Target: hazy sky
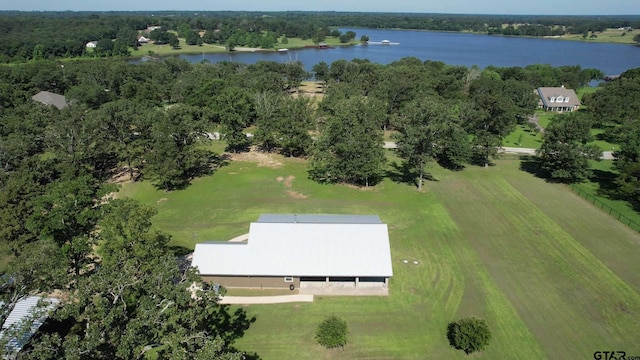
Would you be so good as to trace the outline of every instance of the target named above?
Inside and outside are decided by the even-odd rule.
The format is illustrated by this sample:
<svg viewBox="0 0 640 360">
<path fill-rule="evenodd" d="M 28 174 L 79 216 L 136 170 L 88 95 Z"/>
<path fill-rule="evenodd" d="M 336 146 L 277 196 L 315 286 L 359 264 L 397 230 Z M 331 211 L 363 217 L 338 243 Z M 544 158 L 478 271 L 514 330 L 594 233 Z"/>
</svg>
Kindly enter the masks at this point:
<svg viewBox="0 0 640 360">
<path fill-rule="evenodd" d="M 209 0 L 51 0 L 0 0 L 0 10 L 49 11 L 71 10 L 76 11 L 108 11 L 121 10 L 125 11 L 184 10 L 202 11 L 209 10 L 241 10 L 264 11 L 299 10 L 320 11 L 329 10 L 338 11 L 404 12 L 453 13 L 486 14 L 516 14 L 601 15 L 640 14 L 640 0 L 464 0 L 341 0 L 234 0 L 223 1 Z"/>
</svg>

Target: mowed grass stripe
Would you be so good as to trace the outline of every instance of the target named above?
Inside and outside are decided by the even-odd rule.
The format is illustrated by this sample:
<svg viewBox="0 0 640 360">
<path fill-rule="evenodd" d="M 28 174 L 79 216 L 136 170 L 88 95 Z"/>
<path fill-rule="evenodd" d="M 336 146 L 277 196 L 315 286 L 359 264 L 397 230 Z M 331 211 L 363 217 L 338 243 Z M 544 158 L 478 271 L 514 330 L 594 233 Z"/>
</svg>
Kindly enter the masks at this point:
<svg viewBox="0 0 640 360">
<path fill-rule="evenodd" d="M 597 257 L 618 276 L 631 285 L 636 291 L 640 293 L 640 234 L 627 227 L 587 201 L 576 195 L 566 186 L 559 184 L 549 184 L 540 179 L 532 179 L 520 175 L 515 162 L 505 162 L 500 167 L 505 179 L 514 187 L 569 234 Z"/>
<path fill-rule="evenodd" d="M 508 161 L 490 169 L 472 167 L 456 173 L 433 167 L 434 174 L 440 181 L 427 183 L 427 192 L 419 193 L 410 185 L 387 180 L 373 188 L 364 190 L 345 186 L 321 185 L 308 180 L 304 161 L 279 158 L 283 165 L 277 168 L 260 166 L 256 163 L 235 161 L 212 176 L 196 180 L 186 190 L 167 193 L 155 190 L 147 183 L 126 185 L 121 196 L 128 195 L 160 209 L 153 225 L 174 235 L 172 244 L 191 248 L 199 241 L 228 239 L 246 232 L 249 224 L 264 212 L 378 214 L 389 227 L 394 274 L 388 298 L 319 298 L 312 304 L 255 305 L 244 308 L 258 319 L 237 345 L 240 349 L 257 352 L 263 359 L 385 359 L 468 358 L 462 352 L 453 350 L 448 344 L 445 333 L 447 323 L 462 316 L 475 315 L 486 318 L 495 336 L 487 351 L 472 356 L 476 358 L 562 358 L 577 355 L 581 358 L 608 339 L 619 338 L 605 347 L 629 344 L 634 328 L 622 313 L 637 317 L 637 307 L 621 304 L 620 311 L 609 307 L 617 299 L 628 297 L 629 291 L 613 273 L 600 270 L 605 265 L 590 266 L 589 250 L 580 245 L 585 242 L 558 224 L 559 220 L 527 199 L 512 183 L 517 182 L 526 188 L 540 186 L 540 197 L 552 196 L 556 185 L 545 184 Z M 350 342 L 344 350 L 326 350 L 314 343 L 313 334 L 318 323 L 329 313 L 345 317 L 351 328 Z M 574 207 L 574 198 L 562 198 L 556 206 Z M 586 225 L 593 220 L 588 216 L 571 220 Z M 632 334 L 620 340 L 620 333 Z"/>
<path fill-rule="evenodd" d="M 259 320 L 240 343 L 246 349 L 260 349 L 260 355 L 266 359 L 298 358 L 307 359 L 325 358 L 422 359 L 434 354 L 441 354 L 435 357 L 449 357 L 457 353 L 448 346 L 444 333 L 447 323 L 452 319 L 463 290 L 459 271 L 455 270 L 456 261 L 448 245 L 457 232 L 455 226 L 442 207 L 428 195 L 419 199 L 422 205 L 419 213 L 408 213 L 397 206 L 369 208 L 373 212 L 378 211 L 383 220 L 390 224 L 394 276 L 391 282 L 391 295 L 387 298 L 317 298 L 316 302 L 305 307 L 305 312 L 277 316 L 275 325 L 259 311 Z M 327 313 L 340 315 L 347 320 L 351 329 L 350 343 L 343 352 L 326 351 L 313 344 L 313 332 L 288 332 L 296 326 L 288 326 L 289 322 L 306 324 L 313 330 Z M 258 342 L 251 335 L 255 332 L 261 338 L 270 326 L 286 332 L 281 334 L 283 342 L 268 335 Z M 404 186 L 386 182 L 382 185 L 397 192 L 394 201 L 404 202 Z M 300 352 L 289 347 L 300 341 Z M 412 189 L 407 195 L 415 199 L 415 194 Z M 378 198 L 376 194 L 368 193 L 368 197 Z M 270 312 L 272 308 L 267 305 L 264 310 Z M 288 338 L 295 339 L 289 343 Z"/>
<path fill-rule="evenodd" d="M 448 244 L 452 249 L 451 259 L 455 259 L 457 268 L 463 274 L 464 292 L 462 300 L 453 319 L 470 316 L 486 318 L 494 337 L 490 347 L 482 354 L 487 358 L 532 359 L 540 359 L 545 358 L 545 354 L 526 324 L 519 316 L 516 310 L 507 297 L 501 291 L 491 276 L 485 264 L 470 244 L 463 231 L 458 230 L 456 236 L 450 239 Z M 457 192 L 465 186 L 462 184 L 453 184 Z"/>
<path fill-rule="evenodd" d="M 540 341 L 549 357 L 558 353 L 585 356 L 593 353 L 594 346 L 631 345 L 627 338 L 629 334 L 638 329 L 630 312 L 637 312 L 638 294 L 613 273 L 596 258 L 503 179 L 489 173 L 495 169 L 484 169 L 472 168 L 466 174 L 468 179 L 443 181 L 433 188 L 448 192 L 442 198 L 465 235 L 488 268 L 492 277 L 512 303 Z M 615 313 L 614 309 L 622 304 L 621 299 L 628 299 L 629 305 L 624 304 L 626 311 Z M 455 195 L 450 193 L 455 187 Z"/>
</svg>

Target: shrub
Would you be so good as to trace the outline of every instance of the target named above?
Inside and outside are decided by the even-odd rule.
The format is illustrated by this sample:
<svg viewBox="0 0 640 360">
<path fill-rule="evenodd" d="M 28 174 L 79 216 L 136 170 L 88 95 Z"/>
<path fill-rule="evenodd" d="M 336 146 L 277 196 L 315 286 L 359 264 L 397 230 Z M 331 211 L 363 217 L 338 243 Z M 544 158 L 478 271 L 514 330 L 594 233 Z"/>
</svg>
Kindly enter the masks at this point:
<svg viewBox="0 0 640 360">
<path fill-rule="evenodd" d="M 488 345 L 491 338 L 491 333 L 485 320 L 472 317 L 470 318 L 464 318 L 457 321 L 449 323 L 447 330 L 447 337 L 450 343 L 450 345 L 457 349 L 462 350 L 467 354 L 482 350 Z"/>
<path fill-rule="evenodd" d="M 320 323 L 316 331 L 316 335 L 315 337 L 319 344 L 327 348 L 343 347 L 347 342 L 348 327 L 346 321 L 336 316 L 330 316 Z"/>
</svg>

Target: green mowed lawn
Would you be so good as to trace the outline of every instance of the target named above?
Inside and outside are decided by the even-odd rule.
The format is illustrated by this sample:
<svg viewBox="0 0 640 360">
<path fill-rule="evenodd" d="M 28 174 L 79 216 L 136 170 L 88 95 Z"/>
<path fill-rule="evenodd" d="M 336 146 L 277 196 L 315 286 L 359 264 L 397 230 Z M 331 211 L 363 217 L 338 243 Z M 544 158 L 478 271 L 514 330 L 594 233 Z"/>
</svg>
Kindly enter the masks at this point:
<svg viewBox="0 0 640 360">
<path fill-rule="evenodd" d="M 468 358 L 465 354 L 450 347 L 445 336 L 447 323 L 464 316 L 478 316 L 486 319 L 494 335 L 490 347 L 473 358 L 591 358 L 594 351 L 612 349 L 640 353 L 637 337 L 640 332 L 640 236 L 575 195 L 562 185 L 549 184 L 521 170 L 517 161 L 498 161 L 497 166 L 489 168 L 470 167 L 461 172 L 452 172 L 436 167 L 431 168 L 436 181 L 426 183 L 426 192 L 418 193 L 413 186 L 386 179 L 376 187 L 364 190 L 340 185 L 319 185 L 307 179 L 304 161 L 277 158 L 284 164 L 278 167 L 265 167 L 253 162 L 233 162 L 212 176 L 197 180 L 186 190 L 168 193 L 155 190 L 147 183 L 124 186 L 120 196 L 130 196 L 157 207 L 160 213 L 153 219 L 157 227 L 173 234 L 174 244 L 190 248 L 199 241 L 228 239 L 247 232 L 249 223 L 265 212 L 378 214 L 389 226 L 394 275 L 390 282 L 390 297 L 316 297 L 315 303 L 245 306 L 245 310 L 258 319 L 236 345 L 243 350 L 256 353 L 264 359 L 333 359 L 374 358 L 381 359 Z M 313 341 L 315 326 L 330 313 L 343 317 L 350 326 L 349 344 L 342 350 L 325 350 Z"/>
</svg>

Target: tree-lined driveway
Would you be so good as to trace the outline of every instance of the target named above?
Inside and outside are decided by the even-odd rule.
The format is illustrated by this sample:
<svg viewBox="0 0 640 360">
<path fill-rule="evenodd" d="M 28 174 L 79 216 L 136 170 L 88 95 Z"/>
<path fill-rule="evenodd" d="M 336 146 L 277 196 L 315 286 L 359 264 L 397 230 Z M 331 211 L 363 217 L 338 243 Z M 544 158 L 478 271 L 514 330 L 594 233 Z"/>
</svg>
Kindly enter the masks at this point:
<svg viewBox="0 0 640 360">
<path fill-rule="evenodd" d="M 513 154 L 526 155 L 536 155 L 536 149 L 530 148 L 503 147 L 501 147 L 498 152 L 501 153 Z M 614 160 L 613 151 L 604 151 L 601 156 L 601 160 Z M 397 142 L 385 141 L 383 147 L 386 149 L 397 149 Z"/>
</svg>

